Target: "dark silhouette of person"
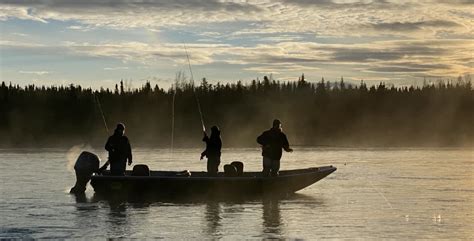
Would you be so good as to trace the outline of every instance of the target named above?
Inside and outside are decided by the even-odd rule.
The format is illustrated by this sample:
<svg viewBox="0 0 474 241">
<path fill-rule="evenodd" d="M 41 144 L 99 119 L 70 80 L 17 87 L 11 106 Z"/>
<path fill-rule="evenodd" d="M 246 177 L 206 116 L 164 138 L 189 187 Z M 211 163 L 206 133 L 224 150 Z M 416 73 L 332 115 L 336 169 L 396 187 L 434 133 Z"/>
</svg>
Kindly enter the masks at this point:
<svg viewBox="0 0 474 241">
<path fill-rule="evenodd" d="M 105 145 L 105 149 L 108 151 L 109 155 L 110 170 L 112 175 L 124 175 L 126 168 L 127 159 L 129 167 L 132 163 L 132 153 L 130 144 L 128 139 L 125 135 L 125 127 L 123 123 L 118 123 L 113 135 L 109 137 Z"/>
<path fill-rule="evenodd" d="M 277 176 L 280 168 L 280 161 L 282 154 L 282 149 L 288 152 L 294 151 L 289 147 L 289 143 L 285 134 L 283 133 L 280 120 L 274 119 L 272 128 L 264 132 L 257 138 L 257 142 L 262 146 L 263 166 L 263 170 L 262 172 L 264 176 Z"/>
<path fill-rule="evenodd" d="M 222 143 L 220 136 L 220 131 L 218 127 L 216 126 L 212 126 L 211 130 L 211 134 L 209 138 L 206 133 L 207 132 L 204 132 L 204 136 L 202 140 L 206 143 L 206 148 L 201 154 L 201 159 L 206 156 L 208 160 L 207 165 L 207 170 L 209 175 L 212 176 L 216 176 L 218 172 L 218 167 L 220 163 L 220 162 Z"/>
</svg>

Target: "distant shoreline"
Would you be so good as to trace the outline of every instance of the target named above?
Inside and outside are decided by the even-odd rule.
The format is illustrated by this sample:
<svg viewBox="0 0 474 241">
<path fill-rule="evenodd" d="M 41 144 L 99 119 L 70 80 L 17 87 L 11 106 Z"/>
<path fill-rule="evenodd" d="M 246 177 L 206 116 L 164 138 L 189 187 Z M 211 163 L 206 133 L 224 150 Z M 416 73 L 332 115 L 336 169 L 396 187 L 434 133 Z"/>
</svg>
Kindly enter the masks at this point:
<svg viewBox="0 0 474 241">
<path fill-rule="evenodd" d="M 95 91 L 77 86 L 14 86 L 0 83 L 0 147 L 50 147 L 62 146 L 66 147 L 83 143 L 90 143 L 94 146 L 102 146 L 119 121 L 126 125 L 126 134 L 131 141 L 132 146 L 155 147 L 202 147 L 202 121 L 207 129 L 216 124 L 221 128 L 224 147 L 256 147 L 256 137 L 271 126 L 271 120 L 279 118 L 291 144 L 312 146 L 357 147 L 398 147 L 402 146 L 435 147 L 472 146 L 474 142 L 474 114 L 472 110 L 474 103 L 474 91 L 470 79 L 459 79 L 455 82 L 440 82 L 436 85 L 427 83 L 422 87 L 408 87 L 398 88 L 386 85 L 382 82 L 377 85 L 368 86 L 363 82 L 356 86 L 346 84 L 342 78 L 339 82 L 328 82 L 323 79 L 318 82 L 305 81 L 303 74 L 297 82 L 280 82 L 264 77 L 262 81 L 253 81 L 247 85 L 241 82 L 211 85 L 204 78 L 199 86 L 177 81 L 174 88 L 165 90 L 147 83 L 139 89 L 126 90 L 121 81 L 114 90 L 106 89 Z"/>
</svg>

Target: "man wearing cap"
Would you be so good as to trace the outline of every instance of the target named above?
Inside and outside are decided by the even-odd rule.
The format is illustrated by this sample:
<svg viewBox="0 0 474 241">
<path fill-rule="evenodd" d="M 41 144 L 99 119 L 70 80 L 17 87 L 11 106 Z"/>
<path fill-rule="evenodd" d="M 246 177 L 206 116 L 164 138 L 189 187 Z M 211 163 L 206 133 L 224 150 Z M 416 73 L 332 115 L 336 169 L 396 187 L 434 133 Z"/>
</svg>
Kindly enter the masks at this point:
<svg viewBox="0 0 474 241">
<path fill-rule="evenodd" d="M 220 135 L 220 131 L 218 127 L 216 126 L 212 126 L 211 130 L 211 134 L 209 138 L 205 132 L 204 131 L 204 136 L 202 140 L 206 143 L 206 148 L 201 154 L 201 161 L 205 156 L 208 159 L 207 166 L 208 175 L 212 176 L 216 176 L 218 172 L 218 167 L 220 163 L 221 154 L 222 142 Z"/>
<path fill-rule="evenodd" d="M 127 160 L 129 167 L 132 163 L 132 153 L 130 144 L 128 138 L 124 135 L 125 131 L 125 127 L 123 123 L 118 123 L 113 135 L 108 138 L 105 148 L 109 153 L 109 158 L 108 163 L 110 163 L 110 170 L 112 175 L 116 175 L 123 176 L 125 172 Z M 107 167 L 104 165 L 105 169 Z"/>
<path fill-rule="evenodd" d="M 257 138 L 257 142 L 262 146 L 263 166 L 263 170 L 262 172 L 264 176 L 278 176 L 278 172 L 280 168 L 280 161 L 282 154 L 282 149 L 288 152 L 294 151 L 289 147 L 289 143 L 287 137 L 282 131 L 281 122 L 276 118 L 273 122 L 273 127 L 270 129 L 264 132 Z"/>
</svg>

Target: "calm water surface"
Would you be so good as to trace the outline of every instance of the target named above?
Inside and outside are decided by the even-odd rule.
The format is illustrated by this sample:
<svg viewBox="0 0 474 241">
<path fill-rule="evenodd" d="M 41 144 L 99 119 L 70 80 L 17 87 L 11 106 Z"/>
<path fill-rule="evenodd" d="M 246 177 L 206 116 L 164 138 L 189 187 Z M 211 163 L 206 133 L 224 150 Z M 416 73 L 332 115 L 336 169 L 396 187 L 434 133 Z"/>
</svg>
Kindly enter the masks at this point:
<svg viewBox="0 0 474 241">
<path fill-rule="evenodd" d="M 288 169 L 327 165 L 334 165 L 339 169 L 323 180 L 289 197 L 278 199 L 255 199 L 235 201 L 220 201 L 216 200 L 180 202 L 151 201 L 135 203 L 97 199 L 89 185 L 85 201 L 68 194 L 75 181 L 74 174 L 68 170 L 79 153 L 79 147 L 68 150 L 54 149 L 0 149 L 0 238 L 95 238 L 110 237 L 181 239 L 259 239 L 263 238 L 316 239 L 324 238 L 421 239 L 474 239 L 474 161 L 472 149 L 358 149 L 336 148 L 296 148 L 294 153 L 284 155 L 281 169 Z M 169 150 L 157 149 L 136 149 L 134 153 L 135 162 L 149 165 L 152 169 L 171 170 L 205 170 L 205 162 L 199 160 L 200 149 L 177 149 L 172 156 Z M 258 149 L 226 149 L 223 155 L 223 163 L 239 160 L 244 162 L 246 170 L 261 170 L 260 154 Z M 102 150 L 94 150 L 103 160 L 106 156 Z"/>
</svg>

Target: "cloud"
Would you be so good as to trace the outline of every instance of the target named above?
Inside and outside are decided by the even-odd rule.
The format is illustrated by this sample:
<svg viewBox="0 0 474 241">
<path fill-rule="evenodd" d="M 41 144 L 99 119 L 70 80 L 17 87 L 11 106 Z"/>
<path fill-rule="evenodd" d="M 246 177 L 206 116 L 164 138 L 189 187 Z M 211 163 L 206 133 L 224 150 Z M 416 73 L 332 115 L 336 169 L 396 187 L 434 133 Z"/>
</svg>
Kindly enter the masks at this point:
<svg viewBox="0 0 474 241">
<path fill-rule="evenodd" d="M 97 43 L 86 43 L 68 42 L 64 43 L 64 47 L 68 49 L 71 53 L 78 55 L 83 55 L 93 57 L 102 57 L 118 59 L 124 62 L 132 61 L 147 65 L 152 65 L 159 62 L 176 63 L 181 64 L 186 63 L 187 59 L 183 44 L 153 44 L 142 42 L 132 41 L 134 42 L 119 42 Z M 214 62 L 212 56 L 222 51 L 222 47 L 228 45 L 210 44 L 188 44 L 187 47 L 192 64 L 197 65 L 208 64 Z"/>
<path fill-rule="evenodd" d="M 438 28 L 446 28 L 459 27 L 460 25 L 456 23 L 451 21 L 441 20 L 433 20 L 429 21 L 407 22 L 391 22 L 377 23 L 373 23 L 369 24 L 369 27 L 374 29 L 377 30 L 400 31 L 413 31 L 422 29 L 427 27 Z"/>
<path fill-rule="evenodd" d="M 13 32 L 15 33 L 11 33 L 11 35 L 15 36 L 24 37 L 29 37 L 30 35 L 25 33 Z"/>
<path fill-rule="evenodd" d="M 94 1 L 90 0 L 72 1 L 48 0 L 31 1 L 27 0 L 11 1 L 6 1 L 0 2 L 0 20 L 5 20 L 11 18 L 27 19 L 44 22 L 48 19 L 63 21 L 75 20 L 92 27 L 109 27 L 119 29 L 125 29 L 141 27 L 152 29 L 164 26 L 178 25 L 183 25 L 195 22 L 219 22 L 228 21 L 261 11 L 259 6 L 250 4 L 243 2 L 238 2 L 211 0 L 198 0 L 194 1 L 176 0 L 120 0 L 116 1 L 104 0 Z"/>
<path fill-rule="evenodd" d="M 294 72 L 299 73 L 317 71 L 315 70 L 320 70 L 320 68 L 313 66 L 308 66 L 290 63 L 287 64 L 283 63 L 276 63 L 278 64 L 273 64 L 261 65 L 251 66 L 243 68 L 244 70 L 249 71 L 256 72 L 262 74 L 285 74 L 289 72 Z"/>
<path fill-rule="evenodd" d="M 273 46 L 276 49 L 284 49 L 284 51 L 267 51 L 273 54 L 264 53 L 263 49 L 269 50 L 270 46 L 249 50 L 253 55 L 240 52 L 240 58 L 246 64 L 258 64 L 257 67 L 246 68 L 252 70 L 262 69 L 266 71 L 273 69 L 279 72 L 283 72 L 282 66 L 273 66 L 276 64 L 285 64 L 289 66 L 299 66 L 294 68 L 294 70 L 301 68 L 301 70 L 308 69 L 325 69 L 321 66 L 336 66 L 340 69 L 356 71 L 365 71 L 386 73 L 392 71 L 392 72 L 409 74 L 413 72 L 434 73 L 440 74 L 443 73 L 452 75 L 457 72 L 462 73 L 469 72 L 469 62 L 464 61 L 470 57 L 469 46 L 474 44 L 474 41 L 434 40 L 421 41 L 411 40 L 403 41 L 380 41 L 369 44 L 353 44 L 349 45 L 335 44 L 320 44 L 308 43 L 295 45 L 287 43 L 280 44 Z"/>
<path fill-rule="evenodd" d="M 27 32 L 29 38 L 11 35 L 0 40 L 0 49 L 32 56 L 47 56 L 52 53 L 90 58 L 119 60 L 123 63 L 134 62 L 138 68 L 165 66 L 171 69 L 188 64 L 181 39 L 195 43 L 187 45 L 192 65 L 205 66 L 208 71 L 223 72 L 220 66 L 224 64 L 240 71 L 263 73 L 279 73 L 288 77 L 303 72 L 325 72 L 348 71 L 355 77 L 365 73 L 385 75 L 389 70 L 394 76 L 451 75 L 472 71 L 469 67 L 473 45 L 472 14 L 467 10 L 471 1 L 411 0 L 323 0 L 319 1 L 301 0 L 285 0 L 281 1 L 259 0 L 234 1 L 204 0 L 187 1 L 181 0 L 98 0 L 70 1 L 48 0 L 32 1 L 0 1 L 0 22 L 15 19 L 38 21 L 45 27 L 59 25 L 53 21 L 61 21 L 70 30 L 58 35 L 61 42 L 52 42 L 43 37 L 35 43 L 36 34 Z M 113 39 L 101 34 L 100 41 L 95 36 L 111 29 L 120 30 L 120 34 L 113 34 Z M 128 70 L 108 63 L 103 70 Z M 135 67 L 127 71 L 133 72 Z"/>
<path fill-rule="evenodd" d="M 290 4 L 295 4 L 307 7 L 309 6 L 313 6 L 331 8 L 365 8 L 369 7 L 384 8 L 397 6 L 398 7 L 411 7 L 416 6 L 420 4 L 436 4 L 459 5 L 472 5 L 474 1 L 468 0 L 449 0 L 451 1 L 443 0 L 404 0 L 341 0 L 283 0 L 283 2 Z"/>
<path fill-rule="evenodd" d="M 286 71 L 302 72 L 310 70 L 315 71 L 321 69 L 320 65 L 347 65 L 343 68 L 352 68 L 346 64 L 355 65 L 365 65 L 360 69 L 375 72 L 387 72 L 391 70 L 395 72 L 426 72 L 443 70 L 447 72 L 452 72 L 456 69 L 465 71 L 468 66 L 463 60 L 470 57 L 469 47 L 474 41 L 434 40 L 422 41 L 381 41 L 368 44 L 353 44 L 349 45 L 335 44 L 317 44 L 308 42 L 302 43 L 285 42 L 271 45 L 263 44 L 252 47 L 239 47 L 223 44 L 195 44 L 187 46 L 191 61 L 193 65 L 210 65 L 220 63 L 224 63 L 242 65 L 245 70 L 249 71 L 282 73 Z M 84 44 L 70 44 L 69 47 L 78 54 L 116 58 L 125 61 L 134 61 L 152 65 L 158 61 L 167 61 L 182 65 L 186 64 L 186 57 L 182 45 L 176 44 L 154 45 L 135 42 L 101 44 L 100 45 Z"/>
<path fill-rule="evenodd" d="M 451 4 L 468 5 L 474 5 L 474 2 L 471 0 L 452 0 L 448 1 L 444 0 L 431 0 L 433 1 L 428 1 L 426 2 L 431 2 L 443 4 Z"/>
<path fill-rule="evenodd" d="M 20 6 L 42 8 L 59 9 L 64 11 L 68 9 L 70 10 L 75 9 L 85 10 L 90 9 L 131 9 L 135 8 L 142 9 L 150 9 L 148 8 L 169 10 L 172 9 L 193 9 L 197 11 L 210 11 L 223 10 L 231 12 L 234 11 L 257 11 L 260 9 L 244 2 L 236 2 L 212 0 L 199 0 L 195 1 L 179 0 L 98 0 L 65 1 L 59 0 L 39 0 L 35 1 L 27 0 L 4 0 L 1 4 L 13 6 Z"/>
<path fill-rule="evenodd" d="M 369 71 L 380 72 L 392 73 L 393 72 L 400 72 L 404 73 L 411 72 L 423 72 L 426 70 L 423 68 L 415 68 L 403 67 L 395 66 L 392 66 L 388 67 L 374 67 L 368 68 Z"/>
<path fill-rule="evenodd" d="M 360 45 L 362 47 L 337 47 L 333 48 L 329 47 L 327 50 L 331 52 L 331 57 L 329 58 L 333 61 L 345 62 L 364 61 L 379 61 L 396 60 L 416 56 L 420 57 L 427 56 L 441 56 L 445 54 L 448 50 L 443 48 L 438 48 L 430 46 L 388 46 L 378 45 L 379 48 L 371 47 Z"/>
<path fill-rule="evenodd" d="M 474 44 L 474 40 L 389 40 L 387 41 L 374 41 L 370 43 L 350 44 L 320 44 L 312 42 L 285 42 L 262 44 L 254 46 L 236 46 L 229 44 L 188 44 L 187 48 L 192 65 L 205 66 L 207 70 L 224 63 L 249 72 L 268 73 L 294 73 L 324 71 L 328 71 L 328 66 L 345 71 L 388 72 L 409 74 L 414 72 L 435 75 L 447 74 L 452 75 L 469 72 L 470 47 Z M 86 56 L 92 58 L 105 58 L 119 60 L 124 63 L 131 62 L 138 63 L 144 66 L 166 65 L 170 68 L 187 65 L 187 58 L 182 44 L 158 43 L 150 43 L 134 41 L 111 41 L 99 43 L 79 42 L 64 42 L 59 46 L 48 46 L 19 43 L 15 43 L 3 41 L 0 45 L 3 49 L 12 49 L 28 51 L 32 53 L 48 55 L 54 50 L 61 49 L 61 54 L 73 56 Z M 103 70 L 127 70 L 128 67 L 107 67 Z"/>
<path fill-rule="evenodd" d="M 353 0 L 351 1 L 337 0 L 285 0 L 283 2 L 290 4 L 295 4 L 307 7 L 312 6 L 330 8 L 353 8 L 362 7 L 375 6 L 379 7 L 381 6 L 386 7 L 392 5 L 399 5 L 397 2 L 384 0 Z"/>
<path fill-rule="evenodd" d="M 127 67 L 105 67 L 104 70 L 112 71 L 117 70 L 126 70 L 130 68 Z"/>
<path fill-rule="evenodd" d="M 21 7 L 11 6 L 0 3 L 0 21 L 5 21 L 11 18 L 15 18 L 25 20 L 29 20 L 36 21 L 44 23 L 48 22 L 44 19 L 40 17 L 33 15 L 31 15 L 27 8 Z"/>
<path fill-rule="evenodd" d="M 67 29 L 79 31 L 85 32 L 93 30 L 94 28 L 90 26 L 74 25 L 70 26 L 68 26 Z"/>
<path fill-rule="evenodd" d="M 358 36 L 362 33 L 367 36 L 380 36 L 380 29 L 391 29 L 393 33 L 399 29 L 406 31 L 401 35 L 413 38 L 421 37 L 416 32 L 428 28 L 456 28 L 460 31 L 468 32 L 471 19 L 465 17 L 464 4 L 433 4 L 437 1 L 429 1 L 335 0 L 312 1 L 308 0 L 260 1 L 255 0 L 241 1 L 199 0 L 192 1 L 178 0 L 120 0 L 116 1 L 104 0 L 94 1 L 90 0 L 78 1 L 41 0 L 35 1 L 21 0 L 17 1 L 1 1 L 0 6 L 0 20 L 15 18 L 46 22 L 50 20 L 69 21 L 78 22 L 69 28 L 84 31 L 100 28 L 126 29 L 143 28 L 153 31 L 159 31 L 164 28 L 171 30 L 184 30 L 220 39 L 246 39 L 269 33 L 278 34 L 285 33 L 287 38 L 294 38 L 296 42 L 298 34 L 311 34 L 330 36 Z M 249 24 L 224 34 L 222 30 L 216 32 L 214 27 L 221 23 L 230 26 L 233 22 L 237 27 L 241 23 Z M 273 36 L 261 36 L 268 39 L 263 41 L 281 41 L 283 37 Z M 427 32 L 422 35 L 428 37 Z"/>
<path fill-rule="evenodd" d="M 46 71 L 19 71 L 19 73 L 24 74 L 40 75 L 39 76 L 50 74 L 52 72 Z"/>
</svg>

